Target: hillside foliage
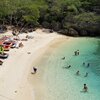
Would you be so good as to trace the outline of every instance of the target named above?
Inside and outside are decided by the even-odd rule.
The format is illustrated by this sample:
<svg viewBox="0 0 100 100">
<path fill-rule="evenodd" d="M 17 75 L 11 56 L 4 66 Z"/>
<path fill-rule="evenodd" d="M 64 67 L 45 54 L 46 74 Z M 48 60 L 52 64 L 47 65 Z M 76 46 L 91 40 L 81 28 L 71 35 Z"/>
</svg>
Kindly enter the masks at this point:
<svg viewBox="0 0 100 100">
<path fill-rule="evenodd" d="M 77 35 L 84 35 L 82 36 L 88 35 L 92 36 L 96 35 L 100 35 L 100 27 L 99 29 L 100 23 L 100 0 L 0 0 L 0 24 L 1 26 L 10 25 L 15 27 L 26 28 L 33 28 L 42 26 L 42 27 L 51 29 L 60 33 L 62 33 L 68 35 L 73 35 L 75 32 L 76 34 Z M 71 33 L 73 34 L 70 34 Z"/>
</svg>

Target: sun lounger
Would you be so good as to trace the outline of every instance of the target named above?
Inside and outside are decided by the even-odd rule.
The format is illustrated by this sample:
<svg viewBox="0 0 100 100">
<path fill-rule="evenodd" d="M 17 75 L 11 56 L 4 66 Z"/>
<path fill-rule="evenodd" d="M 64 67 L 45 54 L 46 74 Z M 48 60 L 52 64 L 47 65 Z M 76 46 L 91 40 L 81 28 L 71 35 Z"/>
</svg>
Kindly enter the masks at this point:
<svg viewBox="0 0 100 100">
<path fill-rule="evenodd" d="M 9 54 L 5 53 L 1 54 L 0 53 L 0 58 L 1 58 L 3 59 L 8 58 Z"/>
</svg>

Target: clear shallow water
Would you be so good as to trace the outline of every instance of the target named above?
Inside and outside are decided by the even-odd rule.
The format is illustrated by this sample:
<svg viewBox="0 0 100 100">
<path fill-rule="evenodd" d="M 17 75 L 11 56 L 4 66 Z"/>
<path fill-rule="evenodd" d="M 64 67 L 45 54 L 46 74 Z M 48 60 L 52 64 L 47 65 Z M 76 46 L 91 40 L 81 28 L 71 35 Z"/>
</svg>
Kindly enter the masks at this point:
<svg viewBox="0 0 100 100">
<path fill-rule="evenodd" d="M 76 38 L 67 43 L 67 41 L 61 45 L 59 45 L 59 47 L 52 52 L 46 53 L 43 58 L 44 59 L 41 64 L 40 63 L 41 68 L 45 67 L 45 71 L 43 76 L 43 80 L 45 84 L 47 90 L 46 95 L 43 99 L 44 100 L 100 100 L 100 41 L 99 39 L 89 38 L 82 38 L 78 39 Z M 85 83 L 86 83 L 88 87 L 88 92 L 86 93 L 82 92 L 84 82 Z M 78 56 L 74 56 L 74 51 L 79 49 L 80 51 L 80 55 Z M 83 62 L 88 63 L 90 63 L 90 67 L 88 69 L 87 66 L 82 65 Z M 69 69 L 63 68 L 70 64 L 72 67 Z M 80 71 L 80 75 L 78 77 L 75 73 L 79 70 Z M 89 77 L 84 77 L 84 76 L 87 71 L 89 73 L 88 76 Z M 65 56 L 67 58 L 64 60 L 60 59 Z"/>
</svg>

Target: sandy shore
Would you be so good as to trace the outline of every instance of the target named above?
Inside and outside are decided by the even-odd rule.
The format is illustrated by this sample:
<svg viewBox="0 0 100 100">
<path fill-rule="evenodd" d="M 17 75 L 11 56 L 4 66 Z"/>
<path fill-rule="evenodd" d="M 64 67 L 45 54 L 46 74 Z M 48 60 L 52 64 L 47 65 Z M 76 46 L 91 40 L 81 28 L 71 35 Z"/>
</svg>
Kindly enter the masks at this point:
<svg viewBox="0 0 100 100">
<path fill-rule="evenodd" d="M 5 60 L 2 66 L 0 66 L 0 100 L 34 100 L 38 99 L 34 97 L 39 97 L 39 94 L 37 94 L 37 91 L 34 91 L 39 88 L 39 89 L 41 95 L 43 88 L 44 90 L 43 86 L 40 86 L 40 83 L 39 83 L 41 79 L 40 77 L 41 73 L 39 73 L 39 67 L 38 69 L 38 73 L 37 73 L 30 78 L 33 78 L 32 81 L 34 80 L 34 85 L 29 82 L 30 79 L 29 78 L 31 75 L 31 71 L 33 66 L 37 61 L 42 56 L 52 43 L 55 43 L 56 40 L 57 41 L 62 41 L 62 40 L 67 38 L 68 39 L 70 37 L 61 36 L 63 35 L 58 35 L 58 34 L 54 32 L 55 33 L 50 33 L 44 32 L 41 30 L 39 29 L 34 32 L 28 34 L 28 35 L 33 36 L 34 36 L 34 38 L 27 41 L 23 41 L 24 46 L 23 48 L 15 49 L 11 49 L 9 52 L 9 58 Z M 27 34 L 20 34 L 19 37 L 24 39 Z M 10 31 L 6 33 L 6 35 L 10 35 L 11 32 Z M 59 42 L 56 43 L 57 45 Z M 30 52 L 30 54 L 27 53 Z"/>
</svg>

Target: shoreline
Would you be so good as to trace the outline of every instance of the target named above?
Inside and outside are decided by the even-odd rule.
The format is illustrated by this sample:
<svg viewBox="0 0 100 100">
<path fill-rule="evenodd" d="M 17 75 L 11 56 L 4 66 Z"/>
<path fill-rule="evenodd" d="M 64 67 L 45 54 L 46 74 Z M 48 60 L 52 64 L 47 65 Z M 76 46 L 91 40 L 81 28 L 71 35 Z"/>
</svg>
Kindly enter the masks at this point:
<svg viewBox="0 0 100 100">
<path fill-rule="evenodd" d="M 49 54 L 50 55 L 53 51 L 54 50 L 61 44 L 65 41 L 68 41 L 69 37 L 65 38 L 67 37 L 64 37 L 63 40 L 58 40 L 62 38 L 61 37 L 56 39 L 55 39 L 48 44 L 48 47 L 47 45 L 44 51 L 43 51 L 41 55 L 39 55 L 37 59 L 34 59 L 37 60 L 38 59 L 39 60 L 34 62 L 33 60 L 33 65 L 34 65 L 38 68 L 39 72 L 38 71 L 35 75 L 31 75 L 30 72 L 28 76 L 29 81 L 32 86 L 33 87 L 34 87 L 36 94 L 35 92 L 36 97 L 35 95 L 36 99 L 34 100 L 43 100 L 43 98 L 44 96 L 42 95 L 46 95 L 43 93 L 46 93 L 46 87 L 44 82 L 43 84 L 42 77 L 45 71 L 45 67 L 43 68 L 42 68 L 39 66 L 41 63 L 42 62 L 47 58 L 44 58 L 42 57 Z M 30 70 L 31 72 L 32 67 Z"/>
<path fill-rule="evenodd" d="M 42 67 L 43 62 L 44 64 L 47 58 L 48 59 L 49 59 L 49 54 L 50 56 L 54 53 L 53 57 L 54 55 L 55 57 L 55 52 L 57 49 L 59 53 L 59 50 L 56 48 L 62 47 L 66 44 L 67 48 L 69 48 L 68 51 L 74 42 L 74 40 L 78 40 L 76 41 L 76 45 L 80 38 L 76 38 L 60 35 L 55 32 L 53 33 L 47 33 L 40 29 L 39 29 L 34 32 L 26 34 L 26 33 L 21 34 L 18 36 L 22 39 L 23 38 L 27 35 L 35 37 L 32 39 L 28 39 L 28 41 L 22 41 L 24 45 L 24 47 L 17 49 L 18 48 L 12 49 L 8 52 L 10 56 L 9 57 L 9 58 L 4 60 L 3 59 L 4 63 L 1 67 L 0 65 L 0 100 L 44 100 L 44 98 L 47 94 L 48 95 L 47 83 L 45 83 L 45 75 L 50 74 L 49 71 L 51 71 L 47 68 L 54 68 L 54 66 L 52 64 L 47 66 L 43 65 Z M 66 81 L 70 79 L 73 80 L 71 83 L 73 87 L 74 91 L 78 89 L 81 90 L 81 88 L 79 89 L 78 87 L 74 87 L 73 82 L 77 83 L 74 79 L 73 77 L 68 77 L 67 76 Z M 35 74 L 31 74 L 32 70 L 33 67 L 37 67 L 37 73 Z M 64 57 L 66 55 L 61 54 L 60 58 Z M 69 93 L 69 91 L 72 91 L 70 88 L 65 94 Z M 67 86 L 70 87 L 70 85 L 68 82 L 65 87 Z M 69 55 L 71 55 L 73 51 L 71 51 L 70 51 Z M 7 35 L 11 35 L 9 31 L 7 34 Z M 79 86 L 81 87 L 83 83 L 81 81 L 81 84 Z M 89 38 L 85 38 L 86 41 Z M 63 71 L 62 73 L 61 71 L 62 75 L 64 75 Z M 70 76 L 70 72 L 69 74 L 65 74 Z M 77 92 L 73 92 L 74 95 Z M 71 95 L 67 95 L 71 98 Z M 73 50 L 76 48 L 73 47 L 71 48 L 74 48 Z M 79 93 L 78 91 L 78 95 L 79 97 Z M 58 60 L 60 60 L 59 57 Z M 47 61 L 48 64 L 48 60 L 47 60 Z M 59 65 L 60 67 L 60 62 Z M 54 71 L 53 74 L 55 73 Z M 52 77 L 52 72 L 51 75 Z M 56 87 L 59 88 L 61 87 Z M 83 43 L 82 41 L 81 43 Z M 59 74 L 58 75 L 59 77 Z"/>
<path fill-rule="evenodd" d="M 37 29 L 33 34 L 31 33 L 34 37 L 32 40 L 29 40 L 25 42 L 23 42 L 24 46 L 24 47 L 17 50 L 15 49 L 10 50 L 9 53 L 10 54 L 9 58 L 5 60 L 3 65 L 1 66 L 0 71 L 1 86 L 0 87 L 0 100 L 6 100 L 8 97 L 8 100 L 29 100 L 35 100 L 35 95 L 34 86 L 33 89 L 31 85 L 28 81 L 28 76 L 33 65 L 33 61 L 34 63 L 37 59 L 39 57 L 44 53 L 47 47 L 48 49 L 49 42 L 50 44 L 58 38 L 59 39 L 63 37 L 67 38 L 65 37 L 67 36 L 60 35 L 56 33 L 46 33 L 41 31 L 43 30 Z M 28 35 L 26 34 L 20 34 L 23 35 Z M 27 54 L 29 52 L 32 54 Z M 35 76 L 36 78 L 36 75 L 32 75 Z M 42 52 L 40 52 L 41 50 Z M 19 36 L 20 38 L 20 35 Z"/>
</svg>

